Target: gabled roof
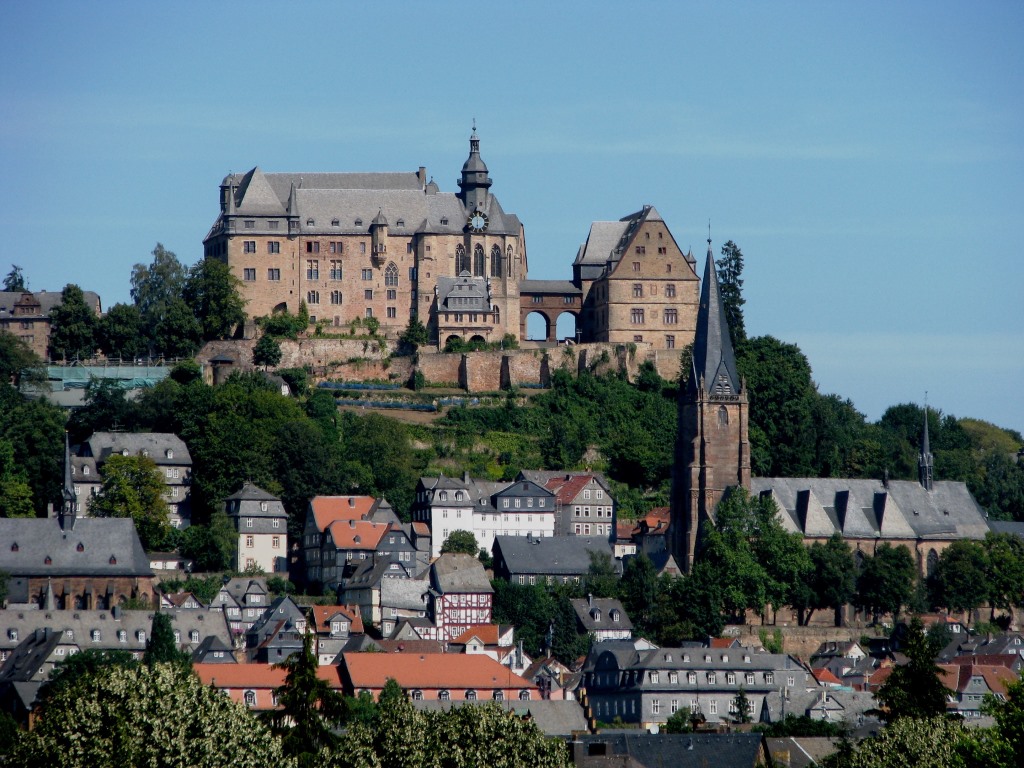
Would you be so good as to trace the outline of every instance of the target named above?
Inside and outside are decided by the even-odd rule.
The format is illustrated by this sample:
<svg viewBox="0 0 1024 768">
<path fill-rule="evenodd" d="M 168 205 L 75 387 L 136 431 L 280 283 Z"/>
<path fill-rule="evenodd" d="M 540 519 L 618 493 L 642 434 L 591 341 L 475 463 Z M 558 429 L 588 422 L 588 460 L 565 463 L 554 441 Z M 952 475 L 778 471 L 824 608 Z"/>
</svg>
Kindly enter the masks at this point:
<svg viewBox="0 0 1024 768">
<path fill-rule="evenodd" d="M 466 645 L 475 638 L 485 645 L 492 646 L 498 646 L 501 640 L 510 634 L 511 627 L 507 625 L 503 626 L 495 624 L 486 624 L 484 625 L 475 625 L 469 628 L 459 636 L 449 642 L 453 645 Z"/>
<path fill-rule="evenodd" d="M 479 560 L 471 555 L 460 553 L 444 553 L 432 565 L 430 571 L 430 584 L 443 594 L 452 593 L 493 593 L 493 589 L 482 565 Z"/>
<path fill-rule="evenodd" d="M 992 694 L 1006 695 L 1008 685 L 1019 680 L 1020 676 L 1008 667 L 999 665 L 965 664 L 963 665 L 939 665 L 941 679 L 946 687 L 959 693 L 965 692 L 973 677 L 981 677 Z"/>
<path fill-rule="evenodd" d="M 143 432 L 138 433 L 118 432 L 94 432 L 80 447 L 80 452 L 104 462 L 111 454 L 127 452 L 131 456 L 145 455 L 158 465 L 191 466 L 192 462 L 188 449 L 183 440 L 173 433 Z"/>
<path fill-rule="evenodd" d="M 358 550 L 375 551 L 390 526 L 386 523 L 376 523 L 363 520 L 340 520 L 330 524 L 327 530 L 336 548 L 340 550 Z"/>
<path fill-rule="evenodd" d="M 312 615 L 314 630 L 318 633 L 326 633 L 330 631 L 330 624 L 336 617 L 350 622 L 350 633 L 355 634 L 362 633 L 364 629 L 361 615 L 357 609 L 349 606 L 333 605 L 313 605 L 312 610 Z"/>
<path fill-rule="evenodd" d="M 619 600 L 610 598 L 596 598 L 584 599 L 571 599 L 572 606 L 580 623 L 586 631 L 591 632 L 603 630 L 632 630 L 632 623 L 627 613 Z M 617 611 L 618 621 L 614 619 Z"/>
<path fill-rule="evenodd" d="M 595 476 L 588 474 L 569 474 L 553 478 L 544 483 L 544 487 L 553 492 L 559 504 L 570 504 L 592 481 L 596 481 Z"/>
<path fill-rule="evenodd" d="M 332 523 L 342 520 L 368 520 L 378 500 L 371 496 L 316 496 L 309 502 L 309 509 L 313 514 L 317 529 L 323 533 Z"/>
<path fill-rule="evenodd" d="M 532 538 L 517 536 L 496 536 L 494 546 L 495 554 L 499 551 L 508 571 L 513 574 L 547 574 L 573 576 L 587 573 L 591 564 L 590 552 L 613 553 L 607 537 L 563 536 Z"/>
<path fill-rule="evenodd" d="M 59 518 L 0 518 L 0 569 L 14 576 L 65 578 L 79 576 L 87 577 L 120 576 L 151 577 L 153 573 L 136 531 L 134 521 L 129 518 L 75 518 L 73 529 L 62 529 Z"/>
<path fill-rule="evenodd" d="M 355 690 L 382 688 L 388 678 L 394 678 L 403 689 L 501 689 L 516 688 L 536 689 L 535 685 L 520 677 L 487 655 L 481 654 L 361 654 L 345 653 L 342 657 L 342 675 L 348 679 Z"/>
</svg>

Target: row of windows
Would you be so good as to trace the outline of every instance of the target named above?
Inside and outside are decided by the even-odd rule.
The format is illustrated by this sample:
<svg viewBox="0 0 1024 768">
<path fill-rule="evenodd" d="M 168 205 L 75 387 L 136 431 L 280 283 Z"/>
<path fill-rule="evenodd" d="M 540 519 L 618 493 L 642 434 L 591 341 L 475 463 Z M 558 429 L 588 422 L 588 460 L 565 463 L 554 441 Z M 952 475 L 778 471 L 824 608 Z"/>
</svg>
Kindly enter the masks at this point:
<svg viewBox="0 0 1024 768">
<path fill-rule="evenodd" d="M 643 298 L 644 294 L 644 284 L 635 282 L 632 286 L 632 296 L 635 298 Z M 664 289 L 666 298 L 676 298 L 676 288 L 675 284 L 665 284 Z M 648 286 L 648 292 L 650 296 L 657 296 L 658 285 L 655 283 Z"/>
<path fill-rule="evenodd" d="M 632 308 L 630 312 L 630 319 L 632 324 L 645 324 L 645 310 L 642 308 Z M 663 322 L 666 324 L 678 324 L 678 309 L 670 308 L 663 311 Z"/>
<path fill-rule="evenodd" d="M 245 547 L 250 549 L 254 547 L 254 536 L 250 535 L 246 536 L 245 543 Z M 280 548 L 281 542 L 280 536 L 272 536 L 272 548 L 276 549 Z"/>
<path fill-rule="evenodd" d="M 538 583 L 539 577 L 539 583 L 555 584 L 557 577 L 550 576 L 522 575 L 518 575 L 518 583 L 521 585 L 529 584 L 534 585 Z M 567 584 L 571 581 L 576 584 L 580 584 L 580 576 L 562 576 L 561 580 L 563 584 Z"/>
<path fill-rule="evenodd" d="M 579 517 L 590 517 L 591 511 L 591 506 L 582 506 L 576 505 L 574 508 L 574 516 Z M 606 515 L 609 517 L 613 516 L 612 507 L 607 507 L 598 506 L 594 508 L 596 517 L 602 517 Z"/>
<path fill-rule="evenodd" d="M 271 520 L 273 528 L 279 528 L 281 521 L 278 517 Z M 253 528 L 253 518 L 246 518 L 246 527 Z M 261 505 L 263 511 L 267 511 L 267 506 L 265 503 Z"/>
<path fill-rule="evenodd" d="M 475 276 L 482 277 L 487 274 L 487 261 L 483 246 L 479 243 L 475 245 L 472 263 L 464 246 L 460 244 L 456 247 L 455 260 L 456 275 L 468 271 Z M 503 259 L 500 247 L 496 244 L 492 246 L 490 257 L 490 276 L 498 278 L 503 276 L 507 267 L 509 277 L 511 276 L 512 246 L 507 247 L 507 259 Z"/>
<path fill-rule="evenodd" d="M 576 523 L 574 526 L 574 531 L 576 535 L 580 535 L 587 536 L 592 535 L 592 526 L 588 523 Z M 611 524 L 593 524 L 593 535 L 601 536 L 606 535 L 610 535 L 611 531 Z"/>
</svg>

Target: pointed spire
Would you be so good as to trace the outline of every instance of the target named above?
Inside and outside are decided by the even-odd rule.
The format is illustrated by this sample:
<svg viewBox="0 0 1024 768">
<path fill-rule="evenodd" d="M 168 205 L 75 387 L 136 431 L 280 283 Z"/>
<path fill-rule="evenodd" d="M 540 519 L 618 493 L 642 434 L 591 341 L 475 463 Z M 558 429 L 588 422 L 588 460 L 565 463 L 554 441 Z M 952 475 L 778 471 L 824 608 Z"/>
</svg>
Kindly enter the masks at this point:
<svg viewBox="0 0 1024 768">
<path fill-rule="evenodd" d="M 75 510 L 75 501 L 74 484 L 72 476 L 72 467 L 68 432 L 66 430 L 65 435 L 64 470 L 63 488 L 62 491 L 64 506 L 64 513 L 73 515 Z"/>
<path fill-rule="evenodd" d="M 926 402 L 924 409 L 924 420 L 922 436 L 922 443 L 921 452 L 919 458 L 919 482 L 926 490 L 931 491 L 933 488 L 933 457 L 930 451 L 930 445 L 928 423 L 928 407 Z"/>
<path fill-rule="evenodd" d="M 287 214 L 289 217 L 294 216 L 299 216 L 296 195 L 296 186 L 294 182 L 292 182 L 289 195 L 287 207 Z"/>
<path fill-rule="evenodd" d="M 690 390 L 695 393 L 698 386 L 703 386 L 705 394 L 733 396 L 739 394 L 741 388 L 723 302 L 721 298 L 710 238 L 709 238 L 693 351 L 693 366 L 696 373 L 690 380 Z"/>
</svg>

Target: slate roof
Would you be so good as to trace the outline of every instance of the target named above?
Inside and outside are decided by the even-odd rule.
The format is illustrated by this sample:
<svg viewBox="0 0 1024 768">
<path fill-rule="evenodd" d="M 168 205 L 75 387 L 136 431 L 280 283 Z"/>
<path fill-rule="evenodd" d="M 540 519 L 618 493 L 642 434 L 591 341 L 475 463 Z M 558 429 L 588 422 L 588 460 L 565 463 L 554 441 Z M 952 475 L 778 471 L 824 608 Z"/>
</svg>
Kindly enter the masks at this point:
<svg viewBox="0 0 1024 768">
<path fill-rule="evenodd" d="M 699 734 L 610 733 L 578 736 L 574 741 L 583 744 L 583 755 L 593 751 L 591 745 L 606 744 L 606 755 L 627 756 L 646 768 L 657 768 L 670 765 L 674 768 L 704 768 L 708 766 L 728 766 L 732 768 L 752 768 L 757 764 L 762 751 L 762 735 L 753 733 Z M 609 766 L 616 764 L 608 761 Z"/>
<path fill-rule="evenodd" d="M 539 280 L 529 279 L 519 281 L 519 286 L 520 294 L 582 295 L 582 289 L 571 281 L 565 280 Z"/>
<path fill-rule="evenodd" d="M 580 246 L 574 265 L 590 265 L 604 267 L 612 258 L 612 252 L 617 248 L 629 225 L 628 219 L 617 221 L 596 221 L 592 222 L 586 242 Z"/>
<path fill-rule="evenodd" d="M 493 700 L 458 701 L 445 701 L 424 699 L 411 702 L 416 710 L 429 712 L 448 711 L 453 707 L 468 706 L 500 706 L 501 709 L 515 713 L 518 717 L 531 719 L 547 737 L 565 737 L 586 731 L 588 726 L 583 708 L 577 700 L 504 701 L 496 704 Z"/>
<path fill-rule="evenodd" d="M 52 610 L 25 610 L 9 609 L 0 611 L 0 650 L 11 650 L 26 638 L 38 631 L 52 630 L 60 634 L 69 642 L 77 644 L 82 650 L 95 649 L 117 649 L 140 652 L 145 650 L 145 640 L 140 640 L 139 632 L 149 635 L 154 613 L 147 611 Z M 124 644 L 118 640 L 117 633 L 120 629 L 127 633 Z M 99 630 L 98 640 L 93 639 L 92 630 Z M 12 630 L 17 632 L 17 640 L 12 637 Z"/>
<path fill-rule="evenodd" d="M 787 530 L 808 536 L 827 537 L 836 532 L 851 538 L 884 538 L 982 539 L 990 529 L 983 510 L 974 500 L 964 483 L 952 481 L 935 481 L 930 492 L 917 481 L 889 480 L 887 484 L 871 479 L 811 478 L 751 478 L 751 494 L 771 495 L 782 511 L 782 521 Z"/>
<path fill-rule="evenodd" d="M 0 569 L 14 576 L 66 578 L 78 576 L 87 577 L 152 576 L 153 572 L 137 534 L 133 520 L 126 518 L 75 518 L 73 526 L 65 522 L 65 528 L 61 527 L 59 518 L 0 519 Z"/>
<path fill-rule="evenodd" d="M 138 433 L 118 432 L 95 432 L 80 446 L 80 453 L 93 457 L 103 463 L 112 453 L 121 453 L 125 451 L 134 456 L 145 454 L 158 465 L 191 466 L 192 462 L 187 446 L 177 435 L 170 433 L 142 432 Z M 169 449 L 174 454 L 170 457 L 166 456 Z"/>
<path fill-rule="evenodd" d="M 14 315 L 14 306 L 20 302 L 25 293 L 31 294 L 34 300 L 39 306 L 39 315 L 26 315 L 25 318 L 44 316 L 48 317 L 51 311 L 62 303 L 62 291 L 12 292 L 0 291 L 0 320 Z M 101 305 L 99 295 L 92 291 L 83 291 L 86 305 L 98 311 Z"/>
<path fill-rule="evenodd" d="M 608 598 L 595 598 L 589 599 L 571 599 L 572 606 L 580 623 L 586 631 L 591 632 L 606 630 L 631 630 L 633 626 L 624 608 L 619 600 Z M 618 611 L 619 617 L 618 621 L 613 620 L 612 611 Z"/>
<path fill-rule="evenodd" d="M 475 556 L 461 553 L 444 553 L 432 565 L 430 571 L 430 581 L 432 586 L 442 594 L 457 593 L 493 593 L 493 588 L 481 563 Z"/>
<path fill-rule="evenodd" d="M 427 593 L 427 585 L 422 579 L 385 578 L 380 583 L 380 603 L 382 607 L 392 607 L 397 609 L 415 611 L 426 611 L 426 603 L 423 596 Z"/>
<path fill-rule="evenodd" d="M 454 312 L 487 312 L 491 311 L 490 291 L 488 286 L 489 280 L 484 277 L 474 277 L 465 271 L 457 277 L 438 275 L 436 282 L 436 293 L 438 307 Z"/>
<path fill-rule="evenodd" d="M 703 378 L 704 394 L 730 397 L 740 394 L 741 383 L 737 370 L 724 305 L 720 293 L 712 249 L 709 241 L 694 339 L 692 365 L 696 376 L 691 375 L 688 386 L 692 395 Z"/>
<path fill-rule="evenodd" d="M 590 552 L 612 553 L 607 537 L 589 537 L 572 535 L 535 538 L 516 536 L 495 536 L 494 549 L 496 553 L 499 549 L 506 568 L 510 574 L 525 574 L 580 575 L 588 572 L 590 565 Z"/>
</svg>

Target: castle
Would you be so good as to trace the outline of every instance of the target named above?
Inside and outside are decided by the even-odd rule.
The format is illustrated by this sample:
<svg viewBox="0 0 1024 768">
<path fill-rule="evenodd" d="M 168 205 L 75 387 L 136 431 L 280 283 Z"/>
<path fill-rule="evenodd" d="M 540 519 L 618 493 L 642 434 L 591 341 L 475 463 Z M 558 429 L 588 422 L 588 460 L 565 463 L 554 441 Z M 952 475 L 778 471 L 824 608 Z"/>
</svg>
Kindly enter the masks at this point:
<svg viewBox="0 0 1024 768">
<path fill-rule="evenodd" d="M 571 280 L 529 280 L 524 226 L 516 215 L 505 211 L 491 190 L 493 182 L 480 153 L 480 141 L 474 129 L 456 193 L 442 192 L 423 167 L 412 173 L 266 173 L 257 167 L 243 175 L 228 174 L 220 186 L 220 213 L 203 242 L 205 257 L 223 260 L 239 280 L 250 318 L 287 310 L 294 313 L 304 301 L 312 321 L 343 328 L 373 317 L 385 337 L 396 338 L 414 317 L 425 323 L 433 343 L 442 348 L 449 340 L 497 342 L 508 333 L 525 340 L 527 316 L 534 312 L 544 319 L 544 341 L 555 342 L 558 317 L 569 312 L 576 320 L 576 340 L 647 344 L 659 350 L 683 349 L 694 338 L 698 285 L 692 254 L 683 254 L 658 211 L 649 205 L 615 222 L 596 221 L 576 257 Z"/>
</svg>

